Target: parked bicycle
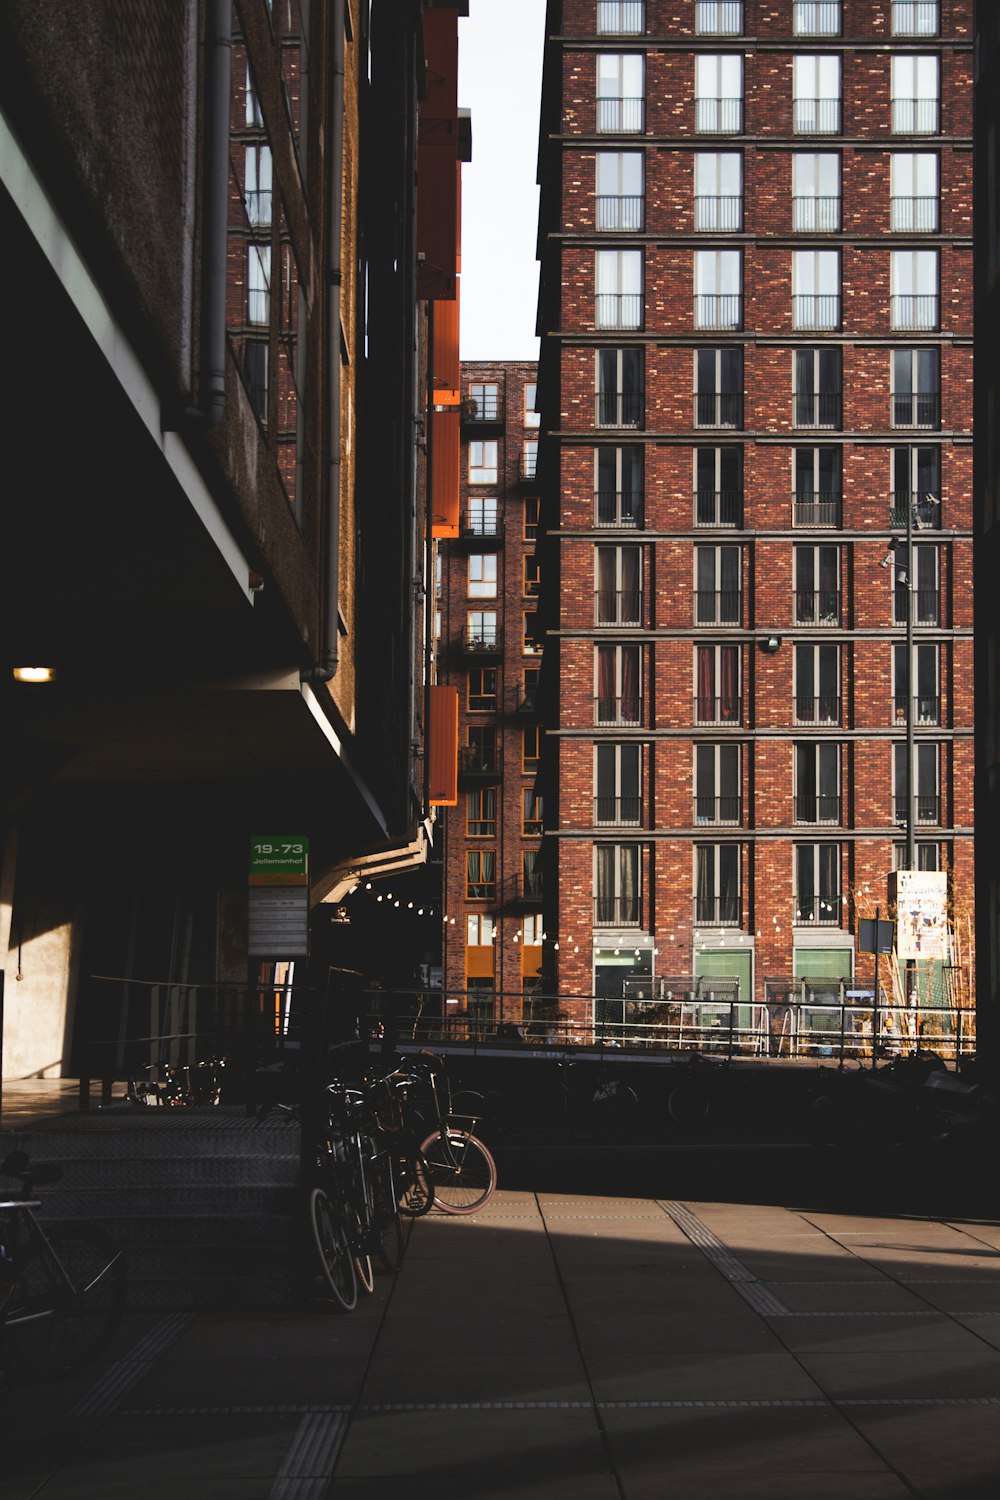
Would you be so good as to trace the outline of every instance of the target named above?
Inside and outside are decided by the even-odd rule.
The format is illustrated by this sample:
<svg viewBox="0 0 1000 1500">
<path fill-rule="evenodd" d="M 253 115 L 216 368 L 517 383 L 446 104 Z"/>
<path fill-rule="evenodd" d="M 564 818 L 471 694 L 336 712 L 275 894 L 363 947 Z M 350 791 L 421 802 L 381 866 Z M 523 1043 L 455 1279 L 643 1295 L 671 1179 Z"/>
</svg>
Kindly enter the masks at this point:
<svg viewBox="0 0 1000 1500">
<path fill-rule="evenodd" d="M 453 1112 L 451 1088 L 443 1060 L 437 1055 L 423 1049 L 418 1055 L 400 1060 L 422 1087 L 413 1101 L 416 1117 L 434 1126 L 419 1144 L 419 1152 L 425 1162 L 433 1195 L 434 1206 L 447 1213 L 457 1215 L 470 1214 L 486 1206 L 497 1186 L 497 1169 L 491 1151 L 474 1132 L 482 1117 L 474 1113 L 462 1114 Z"/>
<path fill-rule="evenodd" d="M 0 1174 L 21 1184 L 15 1195 L 0 1200 L 0 1319 L 5 1353 L 21 1371 L 42 1375 L 71 1374 L 101 1352 L 109 1342 L 125 1309 L 126 1269 L 121 1248 L 101 1225 L 82 1222 L 61 1222 L 43 1226 L 33 1212 L 41 1205 L 33 1195 L 35 1187 L 60 1180 L 63 1168 L 55 1162 L 31 1163 L 25 1151 L 11 1151 L 0 1166 Z"/>
</svg>

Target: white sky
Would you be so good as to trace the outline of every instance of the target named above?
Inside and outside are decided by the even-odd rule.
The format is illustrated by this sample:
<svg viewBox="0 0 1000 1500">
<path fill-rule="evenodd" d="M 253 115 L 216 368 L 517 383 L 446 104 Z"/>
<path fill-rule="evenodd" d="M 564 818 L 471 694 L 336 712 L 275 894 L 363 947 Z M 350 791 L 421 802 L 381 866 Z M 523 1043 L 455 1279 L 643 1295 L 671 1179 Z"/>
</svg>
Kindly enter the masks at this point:
<svg viewBox="0 0 1000 1500">
<path fill-rule="evenodd" d="M 472 111 L 472 161 L 462 167 L 462 256 L 460 354 L 462 359 L 529 360 L 539 357 L 535 333 L 538 269 L 535 257 L 538 201 L 536 175 L 545 0 L 470 0 L 470 17 L 460 18 L 458 104 Z"/>
</svg>

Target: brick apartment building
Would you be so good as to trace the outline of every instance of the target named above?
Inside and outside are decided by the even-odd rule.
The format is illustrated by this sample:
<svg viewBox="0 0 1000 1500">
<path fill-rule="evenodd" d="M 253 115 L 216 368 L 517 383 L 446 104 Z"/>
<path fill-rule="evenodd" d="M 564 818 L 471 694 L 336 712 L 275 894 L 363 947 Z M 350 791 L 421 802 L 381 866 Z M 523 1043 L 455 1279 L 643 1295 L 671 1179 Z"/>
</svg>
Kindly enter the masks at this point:
<svg viewBox="0 0 1000 1500">
<path fill-rule="evenodd" d="M 945 870 L 956 909 L 971 913 L 973 876 L 972 511 L 972 0 L 795 0 L 554 0 L 548 7 L 540 156 L 540 298 L 545 681 L 559 701 L 551 726 L 557 746 L 545 830 L 558 849 L 545 917 L 561 1006 L 576 1020 L 628 1021 L 630 998 L 680 977 L 684 987 L 753 999 L 833 995 L 871 975 L 871 958 L 857 953 L 856 919 L 888 910 L 893 869 Z M 923 1002 L 940 993 L 940 973 L 918 964 L 911 990 Z"/>
<path fill-rule="evenodd" d="M 445 813 L 443 965 L 446 1019 L 453 1023 L 467 1011 L 481 1023 L 530 1017 L 541 974 L 543 884 L 541 866 L 543 808 L 539 784 L 541 733 L 536 702 L 540 652 L 536 611 L 540 583 L 536 548 L 539 506 L 536 471 L 539 418 L 535 411 L 536 367 L 532 362 L 463 362 L 459 536 L 439 546 L 437 579 L 439 679 L 459 689 L 458 804 Z"/>
</svg>

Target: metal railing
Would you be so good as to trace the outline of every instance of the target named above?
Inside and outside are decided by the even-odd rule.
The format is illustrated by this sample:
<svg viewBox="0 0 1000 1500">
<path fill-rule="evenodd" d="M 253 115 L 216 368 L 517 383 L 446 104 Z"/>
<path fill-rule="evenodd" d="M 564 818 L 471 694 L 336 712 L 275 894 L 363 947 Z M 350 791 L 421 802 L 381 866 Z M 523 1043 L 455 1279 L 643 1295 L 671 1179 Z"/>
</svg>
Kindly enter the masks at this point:
<svg viewBox="0 0 1000 1500">
<path fill-rule="evenodd" d="M 613 796 L 595 796 L 594 801 L 594 825 L 638 826 L 640 822 L 642 802 L 638 796 L 625 797 Z"/>
<path fill-rule="evenodd" d="M 641 491 L 595 491 L 595 526 L 603 528 L 635 528 L 641 526 L 643 511 L 643 495 Z"/>
<path fill-rule="evenodd" d="M 474 653 L 481 652 L 488 653 L 497 651 L 499 647 L 499 637 L 497 627 L 481 627 L 468 629 L 463 637 L 465 649 L 469 652 Z"/>
<path fill-rule="evenodd" d="M 892 35 L 897 36 L 937 36 L 939 22 L 939 7 L 938 0 L 892 0 Z"/>
<path fill-rule="evenodd" d="M 594 723 L 601 725 L 626 725 L 637 726 L 642 724 L 642 699 L 636 696 L 619 696 L 594 699 Z"/>
<path fill-rule="evenodd" d="M 645 28 L 645 0 L 598 0 L 597 23 L 597 35 L 641 35 Z"/>
<path fill-rule="evenodd" d="M 697 589 L 695 593 L 695 623 L 712 625 L 725 624 L 739 625 L 742 617 L 742 596 L 740 590 L 709 590 Z"/>
<path fill-rule="evenodd" d="M 890 515 L 890 527 L 895 528 L 905 528 L 907 524 L 907 511 L 912 510 L 913 519 L 920 528 L 939 529 L 941 524 L 940 517 L 939 493 L 930 490 L 920 491 L 901 490 L 894 492 Z"/>
<path fill-rule="evenodd" d="M 841 426 L 841 408 L 842 396 L 840 391 L 814 393 L 796 393 L 794 399 L 794 421 L 796 426 L 835 428 Z"/>
<path fill-rule="evenodd" d="M 607 895 L 596 895 L 593 899 L 593 920 L 595 926 L 608 927 L 637 927 L 641 925 L 641 899 L 637 896 Z"/>
<path fill-rule="evenodd" d="M 938 794 L 926 794 L 918 792 L 913 799 L 917 824 L 940 826 L 942 819 L 942 800 Z M 894 816 L 896 824 L 906 824 L 908 815 L 907 806 L 909 799 L 905 796 L 894 796 Z"/>
<path fill-rule="evenodd" d="M 940 724 L 941 699 L 937 696 L 914 695 L 910 702 L 914 723 L 918 726 L 936 726 Z M 893 710 L 893 724 L 904 725 L 907 721 L 907 712 L 908 696 L 905 691 L 894 695 Z"/>
<path fill-rule="evenodd" d="M 701 231 L 723 232 L 741 230 L 743 216 L 742 207 L 743 201 L 741 196 L 697 195 L 695 199 L 695 229 Z"/>
<path fill-rule="evenodd" d="M 695 393 L 695 425 L 700 426 L 736 428 L 743 426 L 743 392 L 727 392 L 705 391 Z"/>
<path fill-rule="evenodd" d="M 485 512 L 480 511 L 472 512 L 466 510 L 462 516 L 461 527 L 463 536 L 487 539 L 500 539 L 503 533 L 503 517 L 499 511 Z"/>
<path fill-rule="evenodd" d="M 595 424 L 600 427 L 642 428 L 644 421 L 644 390 L 631 392 L 598 392 L 595 397 Z"/>
<path fill-rule="evenodd" d="M 695 99 L 695 128 L 698 133 L 707 134 L 723 134 L 738 133 L 742 130 L 743 98 L 704 97 Z"/>
<path fill-rule="evenodd" d="M 840 0 L 795 0 L 793 16 L 793 34 L 798 35 L 813 35 L 834 36 L 839 34 L 841 23 L 841 9 Z"/>
<path fill-rule="evenodd" d="M 940 108 L 938 99 L 894 97 L 892 101 L 892 132 L 898 134 L 936 134 L 939 128 Z"/>
<path fill-rule="evenodd" d="M 916 295 L 907 294 L 891 296 L 891 322 L 894 329 L 934 330 L 938 327 L 939 315 L 939 297 L 935 294 L 922 294 Z"/>
<path fill-rule="evenodd" d="M 891 226 L 893 231 L 906 232 L 936 232 L 938 228 L 938 200 L 936 196 L 892 196 L 891 201 Z"/>
<path fill-rule="evenodd" d="M 739 528 L 742 524 L 743 496 L 741 491 L 716 491 L 701 488 L 695 491 L 694 499 L 695 511 L 695 522 L 696 526 Z"/>
<path fill-rule="evenodd" d="M 596 200 L 596 210 L 595 221 L 597 230 L 610 231 L 641 231 L 644 227 L 644 197 L 640 195 L 597 195 Z"/>
<path fill-rule="evenodd" d="M 795 623 L 800 624 L 810 624 L 835 626 L 839 624 L 841 594 L 836 590 L 824 590 L 808 589 L 795 591 Z"/>
<path fill-rule="evenodd" d="M 742 0 L 696 0 L 695 31 L 697 35 L 740 35 L 743 24 L 743 9 Z"/>
<path fill-rule="evenodd" d="M 841 697 L 835 694 L 823 694 L 816 696 L 796 694 L 794 701 L 795 722 L 799 724 L 825 724 L 836 725 L 841 722 Z"/>
<path fill-rule="evenodd" d="M 913 621 L 915 625 L 939 625 L 939 607 L 940 595 L 937 589 L 920 589 L 912 590 L 907 586 L 897 586 L 894 592 L 894 621 L 898 624 L 906 624 L 909 601 L 914 601 Z"/>
<path fill-rule="evenodd" d="M 462 412 L 464 420 L 471 423 L 482 422 L 494 423 L 503 420 L 503 401 L 499 393 L 487 393 L 475 397 L 469 396 L 463 405 Z"/>
<path fill-rule="evenodd" d="M 795 822 L 811 824 L 838 824 L 841 819 L 841 800 L 838 794 L 798 794 L 795 799 Z"/>
<path fill-rule="evenodd" d="M 610 625 L 633 626 L 641 624 L 642 616 L 642 593 L 637 590 L 596 590 L 595 595 L 595 625 Z"/>
<path fill-rule="evenodd" d="M 695 327 L 703 329 L 735 329 L 740 327 L 742 322 L 742 296 L 738 294 L 697 294 L 694 300 L 694 317 Z"/>
<path fill-rule="evenodd" d="M 694 899 L 694 920 L 696 924 L 718 926 L 740 926 L 742 922 L 742 906 L 740 893 L 734 892 L 728 895 L 710 896 L 696 895 Z"/>
<path fill-rule="evenodd" d="M 793 115 L 793 131 L 798 134 L 838 134 L 841 127 L 841 100 L 833 98 L 813 98 L 799 97 L 794 100 Z"/>
<path fill-rule="evenodd" d="M 633 96 L 619 97 L 604 96 L 597 99 L 596 128 L 598 133 L 617 134 L 642 133 L 645 128 L 645 98 Z"/>
<path fill-rule="evenodd" d="M 595 297 L 595 327 L 605 329 L 638 329 L 642 326 L 643 298 L 640 293 L 598 293 Z"/>
<path fill-rule="evenodd" d="M 792 198 L 792 216 L 793 230 L 800 232 L 836 232 L 840 230 L 841 208 L 841 200 L 839 196 L 798 195 Z"/>
<path fill-rule="evenodd" d="M 842 496 L 838 494 L 822 494 L 795 498 L 793 505 L 793 524 L 797 527 L 810 527 L 827 528 L 840 526 L 842 514 Z"/>
<path fill-rule="evenodd" d="M 728 825 L 739 825 L 742 818 L 742 799 L 738 794 L 717 796 L 708 796 L 696 794 L 694 809 L 695 822 L 699 824 Z"/>
<path fill-rule="evenodd" d="M 915 394 L 894 394 L 892 400 L 893 425 L 899 427 L 919 427 L 936 428 L 940 421 L 940 398 L 938 392 Z"/>
<path fill-rule="evenodd" d="M 793 305 L 793 326 L 797 329 L 835 329 L 839 327 L 841 315 L 841 300 L 839 294 L 795 294 L 792 299 Z"/>
<path fill-rule="evenodd" d="M 523 480 L 532 480 L 536 478 L 537 472 L 537 452 L 531 452 L 529 453 L 522 453 L 519 469 L 520 478 Z"/>
<path fill-rule="evenodd" d="M 738 725 L 742 723 L 742 703 L 739 695 L 723 695 L 719 696 L 699 695 L 694 699 L 694 722 L 699 725 Z"/>
</svg>

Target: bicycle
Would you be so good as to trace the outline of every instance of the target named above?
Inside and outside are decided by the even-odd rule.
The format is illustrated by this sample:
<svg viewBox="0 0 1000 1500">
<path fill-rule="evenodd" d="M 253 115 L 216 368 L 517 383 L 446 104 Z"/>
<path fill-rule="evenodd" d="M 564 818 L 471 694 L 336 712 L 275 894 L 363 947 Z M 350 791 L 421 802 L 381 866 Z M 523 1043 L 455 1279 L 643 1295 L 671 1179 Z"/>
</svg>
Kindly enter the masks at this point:
<svg viewBox="0 0 1000 1500">
<path fill-rule="evenodd" d="M 412 1218 L 423 1216 L 434 1206 L 434 1195 L 431 1187 L 429 1168 L 421 1150 L 415 1126 L 419 1118 L 412 1104 L 411 1093 L 420 1086 L 420 1079 L 400 1066 L 394 1072 L 372 1081 L 369 1086 L 377 1127 L 388 1149 L 392 1152 L 399 1208 L 402 1214 Z"/>
<path fill-rule="evenodd" d="M 0 1201 L 0 1316 L 5 1346 L 18 1368 L 37 1375 L 66 1375 L 74 1372 L 99 1354 L 110 1342 L 124 1310 L 126 1294 L 126 1266 L 121 1249 L 103 1226 L 85 1222 L 62 1222 L 43 1227 L 33 1212 L 41 1203 L 32 1196 L 35 1187 L 60 1180 L 63 1168 L 56 1162 L 31 1163 L 25 1151 L 11 1151 L 0 1166 L 0 1174 L 21 1183 L 17 1196 Z"/>
<path fill-rule="evenodd" d="M 321 1144 L 320 1171 L 331 1180 L 340 1196 L 349 1204 L 357 1220 L 356 1239 L 358 1255 L 369 1259 L 373 1252 L 387 1271 L 394 1272 L 401 1268 L 404 1256 L 404 1245 L 398 1207 L 392 1155 L 378 1140 L 379 1129 L 370 1087 L 354 1088 L 338 1081 L 327 1086 L 328 1124 L 327 1139 Z M 371 1277 L 363 1275 L 359 1267 L 362 1282 L 369 1291 Z"/>
<path fill-rule="evenodd" d="M 451 1215 L 468 1215 L 484 1207 L 492 1197 L 497 1185 L 497 1171 L 494 1159 L 488 1148 L 474 1133 L 480 1116 L 453 1114 L 450 1082 L 445 1072 L 443 1059 L 423 1049 L 416 1058 L 410 1059 L 412 1069 L 426 1086 L 426 1095 L 433 1107 L 437 1125 L 421 1143 L 418 1149 L 426 1162 L 435 1207 Z"/>
</svg>

